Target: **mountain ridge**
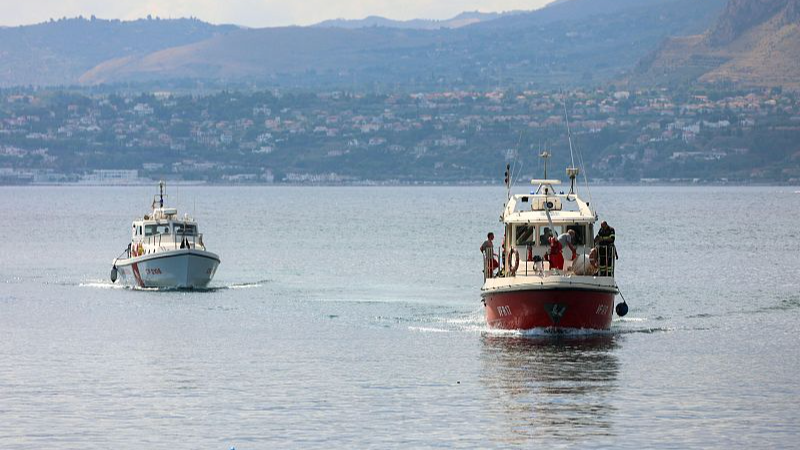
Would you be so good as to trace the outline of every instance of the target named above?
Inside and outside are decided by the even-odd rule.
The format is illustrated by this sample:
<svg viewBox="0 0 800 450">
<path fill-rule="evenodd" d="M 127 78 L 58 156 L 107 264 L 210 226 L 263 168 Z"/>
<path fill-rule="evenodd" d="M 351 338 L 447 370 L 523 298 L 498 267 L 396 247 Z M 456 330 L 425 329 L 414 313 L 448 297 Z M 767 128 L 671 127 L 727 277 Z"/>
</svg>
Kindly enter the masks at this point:
<svg viewBox="0 0 800 450">
<path fill-rule="evenodd" d="M 106 61 L 87 71 L 80 78 L 81 83 L 90 85 L 145 79 L 149 80 L 186 78 L 235 80 L 280 78 L 292 83 L 320 83 L 352 85 L 353 81 L 395 85 L 456 85 L 464 87 L 489 87 L 498 83 L 534 83 L 541 86 L 560 86 L 611 79 L 620 71 L 628 70 L 660 41 L 671 34 L 693 33 L 705 28 L 724 0 L 710 0 L 699 4 L 686 0 L 570 0 L 531 12 L 514 14 L 457 28 L 429 30 L 370 27 L 347 29 L 332 27 L 287 27 L 238 30 L 178 48 L 163 49 L 147 54 Z"/>
<path fill-rule="evenodd" d="M 232 25 L 213 25 L 193 18 L 175 19 L 142 19 L 127 21 L 98 19 L 93 17 L 87 18 L 58 19 L 26 26 L 0 28 L 0 86 L 27 85 L 53 85 L 74 83 L 80 75 L 95 66 L 109 59 L 146 53 L 202 40 L 238 29 Z"/>
<path fill-rule="evenodd" d="M 326 20 L 310 26 L 315 27 L 326 27 L 352 29 L 372 27 L 381 27 L 390 28 L 434 30 L 444 28 L 458 28 L 476 23 L 493 20 L 506 15 L 519 13 L 519 11 L 505 12 L 491 12 L 487 13 L 476 11 L 465 11 L 451 18 L 442 20 L 426 19 L 396 20 L 374 15 L 368 16 L 362 19 L 334 19 Z"/>
<path fill-rule="evenodd" d="M 653 52 L 640 61 L 630 81 L 636 84 L 663 84 L 692 82 L 717 83 L 732 83 L 744 86 L 783 87 L 800 90 L 800 0 L 730 0 L 713 25 L 703 33 L 692 36 L 667 39 Z"/>
<path fill-rule="evenodd" d="M 219 85 L 234 83 L 313 88 L 389 86 L 393 88 L 421 89 L 451 87 L 488 89 L 509 84 L 537 87 L 564 87 L 609 81 L 626 72 L 667 36 L 695 34 L 707 28 L 723 5 L 724 0 L 567 0 L 553 3 L 539 10 L 515 13 L 454 28 L 406 29 L 375 26 L 350 29 L 338 27 L 294 27 L 252 28 L 208 24 L 195 19 L 119 21 L 72 19 L 10 29 L 0 29 L 0 86 L 140 83 L 154 84 L 186 81 Z M 474 20 L 474 13 L 464 13 L 455 18 Z M 171 36 L 170 26 L 178 29 Z"/>
</svg>

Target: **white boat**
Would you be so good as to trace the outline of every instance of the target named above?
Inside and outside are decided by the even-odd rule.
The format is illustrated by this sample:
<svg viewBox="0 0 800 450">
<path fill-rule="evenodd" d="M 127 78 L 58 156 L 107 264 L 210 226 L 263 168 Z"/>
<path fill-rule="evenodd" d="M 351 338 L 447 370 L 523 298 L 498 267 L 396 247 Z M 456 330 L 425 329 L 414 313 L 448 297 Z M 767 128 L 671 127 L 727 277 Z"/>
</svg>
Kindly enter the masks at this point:
<svg viewBox="0 0 800 450">
<path fill-rule="evenodd" d="M 151 213 L 133 221 L 131 228 L 131 240 L 123 254 L 114 260 L 111 275 L 112 282 L 116 282 L 117 278 L 125 285 L 142 288 L 190 289 L 207 287 L 214 276 L 220 262 L 219 256 L 207 250 L 203 240 L 203 234 L 199 233 L 196 221 L 187 214 L 180 218 L 177 209 L 164 206 L 164 192 L 165 184 L 162 180 L 159 184 L 159 193 L 153 200 Z"/>
</svg>

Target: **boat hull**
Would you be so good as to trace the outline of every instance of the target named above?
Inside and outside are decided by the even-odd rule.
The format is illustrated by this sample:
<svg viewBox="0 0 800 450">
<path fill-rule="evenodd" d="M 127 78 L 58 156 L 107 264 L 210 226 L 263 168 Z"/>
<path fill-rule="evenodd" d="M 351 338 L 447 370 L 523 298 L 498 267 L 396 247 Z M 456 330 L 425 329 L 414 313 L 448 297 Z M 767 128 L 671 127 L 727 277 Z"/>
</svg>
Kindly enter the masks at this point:
<svg viewBox="0 0 800 450">
<path fill-rule="evenodd" d="M 537 328 L 560 329 L 581 329 L 604 330 L 610 329 L 614 308 L 615 291 L 604 290 L 578 289 L 563 288 L 541 288 L 537 289 L 490 292 L 483 295 L 485 305 L 487 322 L 490 328 L 509 330 L 524 330 Z"/>
<path fill-rule="evenodd" d="M 213 278 L 220 261 L 218 256 L 210 252 L 192 249 L 181 249 L 136 257 L 125 260 L 117 260 L 116 265 L 120 280 L 125 285 L 142 288 L 187 289 L 206 288 Z"/>
</svg>

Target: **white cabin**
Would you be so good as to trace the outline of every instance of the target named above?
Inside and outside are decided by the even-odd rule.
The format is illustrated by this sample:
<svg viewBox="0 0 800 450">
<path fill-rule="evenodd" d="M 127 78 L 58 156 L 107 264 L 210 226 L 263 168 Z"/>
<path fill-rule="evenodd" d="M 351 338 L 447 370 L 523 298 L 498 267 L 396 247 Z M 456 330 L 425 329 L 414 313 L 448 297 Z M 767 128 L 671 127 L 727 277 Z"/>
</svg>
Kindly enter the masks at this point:
<svg viewBox="0 0 800 450">
<path fill-rule="evenodd" d="M 185 248 L 206 250 L 203 240 L 203 234 L 199 233 L 198 226 L 194 219 L 187 214 L 179 218 L 177 208 L 163 207 L 164 196 L 162 183 L 162 192 L 154 198 L 152 213 L 144 215 L 142 219 L 133 221 L 131 232 L 130 256 L 139 256 Z"/>
<path fill-rule="evenodd" d="M 548 262 L 541 262 L 550 248 L 548 237 L 557 236 L 570 230 L 575 230 L 576 239 L 575 246 L 579 258 L 588 255 L 594 245 L 594 224 L 597 219 L 587 203 L 574 193 L 565 193 L 555 188 L 561 184 L 561 180 L 544 179 L 531 181 L 537 188 L 529 194 L 516 194 L 509 197 L 500 219 L 504 224 L 504 248 L 518 251 L 520 263 L 515 276 L 539 274 L 548 268 Z M 566 255 L 564 270 L 568 272 L 572 262 Z M 504 265 L 504 272 L 509 273 L 510 258 L 506 258 Z M 571 253 L 565 248 L 565 255 Z"/>
</svg>

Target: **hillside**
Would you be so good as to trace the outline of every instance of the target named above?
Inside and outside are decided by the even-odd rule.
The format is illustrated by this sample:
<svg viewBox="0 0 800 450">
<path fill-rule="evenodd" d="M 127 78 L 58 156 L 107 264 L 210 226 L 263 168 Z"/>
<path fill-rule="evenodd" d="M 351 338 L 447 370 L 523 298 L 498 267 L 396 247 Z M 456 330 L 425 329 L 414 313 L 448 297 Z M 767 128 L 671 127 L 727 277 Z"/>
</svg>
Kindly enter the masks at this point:
<svg viewBox="0 0 800 450">
<path fill-rule="evenodd" d="M 641 61 L 632 79 L 633 83 L 650 84 L 669 84 L 698 81 L 712 83 L 732 83 L 743 86 L 778 86 L 791 89 L 800 89 L 800 0 L 731 0 L 718 19 L 705 33 L 693 36 L 668 39 L 654 52 Z"/>
<path fill-rule="evenodd" d="M 187 45 L 169 48 L 143 55 L 129 55 L 104 61 L 82 75 L 80 81 L 87 84 L 184 79 L 269 82 L 300 86 L 328 86 L 379 85 L 421 88 L 447 86 L 489 88 L 511 83 L 537 87 L 555 87 L 593 83 L 611 79 L 632 68 L 636 62 L 669 36 L 697 33 L 707 28 L 723 5 L 723 0 L 570 0 L 536 11 L 511 15 L 455 29 L 420 30 L 377 27 L 350 29 L 323 27 L 292 27 L 239 30 Z"/>
<path fill-rule="evenodd" d="M 321 27 L 354 29 L 372 27 L 379 27 L 405 29 L 410 29 L 433 30 L 444 28 L 452 29 L 496 19 L 500 17 L 515 13 L 484 13 L 476 11 L 472 12 L 464 12 L 454 17 L 444 20 L 430 20 L 424 19 L 402 20 L 394 20 L 376 16 L 370 16 L 363 19 L 348 20 L 346 19 L 339 19 L 327 20 L 314 25 L 314 27 Z"/>
<path fill-rule="evenodd" d="M 74 83 L 84 72 L 101 63 L 110 59 L 150 53 L 162 49 L 201 41 L 239 28 L 232 26 L 216 26 L 194 19 L 161 20 L 157 19 L 144 19 L 127 22 L 92 18 L 64 19 L 26 26 L 0 28 L 0 86 L 69 84 Z"/>
</svg>

